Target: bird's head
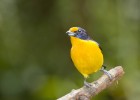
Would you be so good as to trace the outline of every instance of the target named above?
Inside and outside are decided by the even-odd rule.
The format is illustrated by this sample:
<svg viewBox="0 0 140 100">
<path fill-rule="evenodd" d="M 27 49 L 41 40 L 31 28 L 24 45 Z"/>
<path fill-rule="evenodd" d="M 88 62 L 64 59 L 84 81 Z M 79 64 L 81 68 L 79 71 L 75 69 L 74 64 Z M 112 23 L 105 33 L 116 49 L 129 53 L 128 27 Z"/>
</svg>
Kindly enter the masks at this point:
<svg viewBox="0 0 140 100">
<path fill-rule="evenodd" d="M 90 38 L 84 29 L 80 27 L 73 27 L 69 29 L 66 33 L 70 36 L 78 38 L 85 40 L 91 39 Z"/>
</svg>

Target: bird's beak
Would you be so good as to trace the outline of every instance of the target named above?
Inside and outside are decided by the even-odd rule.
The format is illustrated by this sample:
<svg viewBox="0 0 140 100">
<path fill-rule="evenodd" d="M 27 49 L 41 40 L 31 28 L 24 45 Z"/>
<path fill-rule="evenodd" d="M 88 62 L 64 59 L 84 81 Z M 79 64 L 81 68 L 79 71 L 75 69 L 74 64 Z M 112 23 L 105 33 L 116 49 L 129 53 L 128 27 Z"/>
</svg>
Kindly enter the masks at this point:
<svg viewBox="0 0 140 100">
<path fill-rule="evenodd" d="M 70 31 L 65 32 L 70 36 L 75 36 L 75 33 Z"/>
</svg>

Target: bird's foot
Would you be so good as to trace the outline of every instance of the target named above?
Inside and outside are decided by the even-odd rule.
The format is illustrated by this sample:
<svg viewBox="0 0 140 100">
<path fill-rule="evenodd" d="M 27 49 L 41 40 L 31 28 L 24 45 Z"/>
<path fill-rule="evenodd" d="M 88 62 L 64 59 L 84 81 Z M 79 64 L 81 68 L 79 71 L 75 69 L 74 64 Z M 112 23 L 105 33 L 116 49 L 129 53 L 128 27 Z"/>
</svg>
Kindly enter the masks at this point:
<svg viewBox="0 0 140 100">
<path fill-rule="evenodd" d="M 108 76 L 111 81 L 113 78 L 111 74 L 106 70 L 105 71 L 106 66 L 104 66 L 99 70 L 101 71 Z"/>
<path fill-rule="evenodd" d="M 89 88 L 90 86 L 91 88 L 92 84 L 85 81 L 84 82 L 84 86 Z"/>
</svg>

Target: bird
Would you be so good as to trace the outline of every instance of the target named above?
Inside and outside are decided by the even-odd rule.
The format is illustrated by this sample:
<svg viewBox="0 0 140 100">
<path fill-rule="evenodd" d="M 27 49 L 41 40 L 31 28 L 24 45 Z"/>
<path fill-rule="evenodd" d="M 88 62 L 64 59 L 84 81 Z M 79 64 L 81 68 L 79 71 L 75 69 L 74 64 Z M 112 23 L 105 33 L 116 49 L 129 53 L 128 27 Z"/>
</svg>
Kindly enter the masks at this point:
<svg viewBox="0 0 140 100">
<path fill-rule="evenodd" d="M 79 72 L 83 75 L 84 79 L 84 85 L 88 87 L 89 87 L 92 85 L 85 80 L 89 77 L 89 75 L 96 72 L 100 70 L 104 72 L 105 74 L 109 76 L 110 80 L 112 78 L 108 71 L 106 69 L 105 71 L 105 66 L 103 65 L 104 61 L 104 59 L 101 47 L 100 47 L 99 43 L 98 43 L 94 40 L 87 34 L 86 30 L 80 27 L 72 27 L 65 33 L 67 33 L 69 37 L 70 35 L 70 39 L 72 46 L 70 52 L 71 58 L 75 66 Z"/>
</svg>

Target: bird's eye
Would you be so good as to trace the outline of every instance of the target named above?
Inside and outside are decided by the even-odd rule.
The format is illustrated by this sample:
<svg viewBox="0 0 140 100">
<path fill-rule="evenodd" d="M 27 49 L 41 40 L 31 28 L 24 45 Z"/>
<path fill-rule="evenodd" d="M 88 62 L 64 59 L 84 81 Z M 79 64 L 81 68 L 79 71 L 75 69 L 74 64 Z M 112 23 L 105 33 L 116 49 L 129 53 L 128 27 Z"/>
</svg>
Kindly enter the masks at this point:
<svg viewBox="0 0 140 100">
<path fill-rule="evenodd" d="M 78 32 L 83 32 L 80 30 L 78 30 Z"/>
</svg>

